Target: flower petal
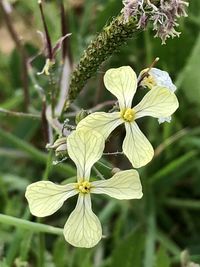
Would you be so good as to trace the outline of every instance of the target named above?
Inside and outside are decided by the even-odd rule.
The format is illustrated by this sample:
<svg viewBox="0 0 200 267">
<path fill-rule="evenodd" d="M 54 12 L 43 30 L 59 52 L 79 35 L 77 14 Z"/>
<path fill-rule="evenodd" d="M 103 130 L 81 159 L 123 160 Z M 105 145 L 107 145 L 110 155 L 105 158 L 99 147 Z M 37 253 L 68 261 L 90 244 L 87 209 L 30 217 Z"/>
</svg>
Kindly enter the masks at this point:
<svg viewBox="0 0 200 267">
<path fill-rule="evenodd" d="M 102 231 L 101 224 L 98 218 L 93 212 L 91 206 L 91 201 L 90 194 L 80 194 L 77 203 L 76 207 L 68 219 L 64 227 L 64 235 L 67 242 L 76 247 L 83 247 L 87 248 L 94 247 L 100 240 L 102 236 Z"/>
<path fill-rule="evenodd" d="M 110 69 L 105 73 L 104 78 L 104 83 L 106 87 L 112 94 L 116 96 L 119 102 L 120 109 L 129 108 L 131 108 L 132 100 L 137 88 L 137 77 L 135 73 L 131 67 L 129 66 L 122 66 L 124 67 Z"/>
<path fill-rule="evenodd" d="M 121 171 L 117 173 L 111 178 L 107 180 L 96 181 L 92 183 L 91 193 L 100 194 L 106 194 L 114 198 L 119 199 L 140 199 L 142 196 L 142 188 L 138 172 L 135 170 L 127 170 L 125 171 Z"/>
<path fill-rule="evenodd" d="M 70 157 L 75 163 L 77 167 L 77 174 L 78 180 L 80 180 L 84 179 L 89 180 L 91 168 L 93 164 L 101 158 L 104 149 L 105 143 L 104 139 L 101 134 L 95 131 L 87 131 L 83 129 L 75 131 L 67 138 L 67 140 L 68 152 Z"/>
<path fill-rule="evenodd" d="M 175 85 L 173 83 L 171 78 L 168 73 L 168 72 L 161 70 L 157 68 L 152 68 L 148 71 L 148 68 L 143 70 L 142 70 L 138 78 L 139 81 L 145 72 L 149 71 L 148 72 L 149 76 L 145 77 L 141 82 L 141 85 L 144 86 L 149 87 L 147 88 L 152 89 L 156 86 L 164 87 L 173 92 L 177 89 Z"/>
<path fill-rule="evenodd" d="M 120 112 L 107 113 L 103 112 L 97 112 L 93 113 L 82 120 L 80 122 L 77 127 L 77 129 L 83 129 L 94 130 L 101 134 L 106 139 L 114 129 L 118 126 L 123 123 L 123 121 L 120 117 Z"/>
<path fill-rule="evenodd" d="M 33 183 L 31 184 L 27 187 L 25 197 L 27 198 L 29 205 L 30 210 L 33 215 L 39 217 L 43 217 L 48 216 L 54 213 L 55 212 L 63 205 L 64 201 L 73 196 L 77 194 L 78 192 L 75 188 L 75 184 L 71 183 L 72 184 L 62 185 L 57 185 L 49 181 L 38 181 L 40 182 Z"/>
<path fill-rule="evenodd" d="M 133 108 L 136 112 L 136 119 L 142 117 L 147 116 L 151 116 L 157 118 L 164 117 L 168 117 L 174 113 L 178 107 L 179 105 L 176 95 L 166 88 L 162 87 L 155 87 L 149 91 L 138 105 Z"/>
<path fill-rule="evenodd" d="M 123 151 L 130 161 L 135 168 L 139 168 L 145 165 L 149 162 L 150 162 L 154 154 L 154 151 L 152 146 L 148 140 L 145 136 L 141 131 L 138 126 L 135 122 L 131 123 L 125 123 L 126 132 L 126 136 L 124 140 L 123 145 L 122 147 Z"/>
<path fill-rule="evenodd" d="M 167 117 L 164 118 L 162 117 L 163 118 L 158 118 L 159 125 L 160 124 L 161 124 L 165 122 L 166 122 L 170 123 L 172 118 L 171 117 L 171 116 Z"/>
</svg>

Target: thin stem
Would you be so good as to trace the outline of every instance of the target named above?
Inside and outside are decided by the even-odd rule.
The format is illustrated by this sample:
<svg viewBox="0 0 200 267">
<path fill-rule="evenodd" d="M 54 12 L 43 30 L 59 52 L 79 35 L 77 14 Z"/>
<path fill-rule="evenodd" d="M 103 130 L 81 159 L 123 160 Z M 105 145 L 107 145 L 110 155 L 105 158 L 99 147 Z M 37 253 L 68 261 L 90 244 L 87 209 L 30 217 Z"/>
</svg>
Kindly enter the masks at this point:
<svg viewBox="0 0 200 267">
<path fill-rule="evenodd" d="M 110 167 L 103 163 L 104 162 L 99 161 L 95 164 L 98 164 L 110 170 L 114 169 Z"/>
<path fill-rule="evenodd" d="M 49 78 L 49 86 L 50 91 L 49 94 L 50 92 L 51 104 L 51 110 L 52 118 L 55 118 L 55 112 L 56 96 L 56 83 L 53 69 L 51 68 L 52 69 L 48 72 L 50 73 Z"/>
<path fill-rule="evenodd" d="M 147 211 L 147 225 L 146 242 L 145 246 L 144 263 L 144 267 L 153 267 L 154 265 L 155 250 L 156 236 L 156 214 L 154 196 L 154 192 L 152 192 L 152 187 L 150 187 L 149 190 L 148 194 Z"/>
<path fill-rule="evenodd" d="M 46 116 L 46 98 L 44 95 L 42 98 L 42 108 L 41 113 L 42 125 L 43 135 L 45 143 L 48 143 L 49 141 L 48 123 Z"/>
<path fill-rule="evenodd" d="M 65 36 L 68 32 L 69 34 L 69 30 L 68 19 L 67 12 L 65 12 L 65 10 L 64 6 L 63 1 L 61 1 L 60 6 L 61 20 L 61 24 L 62 36 Z M 73 60 L 72 59 L 72 55 L 70 49 L 70 40 L 69 38 L 65 38 L 62 45 L 62 56 L 63 62 L 65 61 L 66 57 L 69 59 L 70 64 L 72 64 Z"/>
<path fill-rule="evenodd" d="M 43 179 L 41 180 L 48 180 L 48 177 L 52 168 L 52 163 L 53 151 L 51 150 L 48 155 L 47 159 L 46 166 L 45 170 L 43 174 Z"/>
<path fill-rule="evenodd" d="M 48 57 L 51 61 L 53 58 L 52 46 L 50 36 L 48 30 L 48 29 L 45 18 L 43 10 L 42 1 L 40 0 L 38 2 L 41 15 L 42 20 L 45 33 L 47 50 L 48 54 Z"/>
<path fill-rule="evenodd" d="M 25 113 L 21 112 L 11 111 L 6 109 L 0 108 L 0 115 L 14 116 L 15 117 L 24 118 L 36 120 L 41 120 L 41 116 L 38 114 Z"/>
<path fill-rule="evenodd" d="M 168 138 L 155 149 L 155 152 L 154 157 L 156 157 L 160 155 L 166 148 L 167 147 L 177 141 L 184 136 L 189 133 L 189 130 L 187 129 L 183 129 L 181 130 L 174 135 L 169 137 L 170 138 Z"/>
<path fill-rule="evenodd" d="M 0 214 L 0 223 L 4 223 L 3 224 L 15 226 L 15 227 L 27 230 L 34 232 L 38 232 L 51 234 L 56 235 L 63 235 L 63 229 L 39 223 L 32 222 L 14 217 L 2 214 Z"/>
<path fill-rule="evenodd" d="M 92 112 L 94 112 L 100 110 L 105 107 L 107 106 L 111 106 L 115 105 L 116 101 L 114 100 L 110 100 L 106 101 L 97 105 L 89 110 Z"/>
<path fill-rule="evenodd" d="M 115 156 L 120 155 L 125 155 L 123 154 L 125 153 L 121 152 L 115 151 L 117 152 L 111 152 L 103 153 L 103 155 L 109 155 L 107 156 L 112 155 L 117 155 Z"/>
<path fill-rule="evenodd" d="M 99 170 L 94 166 L 92 168 L 100 179 L 105 180 L 104 176 L 103 176 Z"/>
<path fill-rule="evenodd" d="M 191 159 L 196 155 L 197 155 L 197 152 L 193 150 L 191 150 L 186 154 L 172 161 L 167 165 L 159 170 L 151 177 L 150 176 L 148 182 L 151 184 L 153 184 L 161 180 L 171 173 L 174 173 L 175 171 L 176 170 L 186 163 L 188 164 Z"/>
<path fill-rule="evenodd" d="M 170 198 L 165 201 L 165 204 L 170 207 L 178 208 L 179 209 L 181 208 L 195 210 L 200 210 L 200 201 L 198 200 L 184 199 Z"/>
<path fill-rule="evenodd" d="M 25 141 L 12 134 L 7 132 L 0 128 L 0 138 L 8 143 L 13 145 L 13 146 L 18 148 L 22 151 L 28 154 L 28 155 L 32 160 L 41 164 L 46 164 L 47 159 L 48 155 L 46 153 L 42 152 L 34 147 L 32 145 Z M 75 174 L 76 172 L 74 168 L 69 165 L 65 164 L 60 164 L 56 166 L 56 170 L 58 171 L 66 174 L 66 173 L 70 176 L 76 175 Z"/>
</svg>

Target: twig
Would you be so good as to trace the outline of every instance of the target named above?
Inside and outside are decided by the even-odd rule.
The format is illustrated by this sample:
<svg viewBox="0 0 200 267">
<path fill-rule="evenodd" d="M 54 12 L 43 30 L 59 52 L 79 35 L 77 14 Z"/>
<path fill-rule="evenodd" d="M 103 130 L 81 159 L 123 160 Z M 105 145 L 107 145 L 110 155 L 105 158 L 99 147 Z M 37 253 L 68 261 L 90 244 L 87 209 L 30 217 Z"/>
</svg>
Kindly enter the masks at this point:
<svg viewBox="0 0 200 267">
<path fill-rule="evenodd" d="M 2 12 L 6 25 L 11 36 L 15 44 L 19 51 L 21 57 L 22 63 L 22 67 L 21 74 L 22 72 L 21 78 L 23 86 L 24 96 L 24 101 L 25 109 L 27 112 L 30 101 L 28 83 L 28 79 L 27 60 L 27 55 L 24 47 L 18 35 L 13 26 L 11 18 L 9 13 L 8 13 L 4 3 L 2 0 L 0 0 L 0 8 Z"/>
<path fill-rule="evenodd" d="M 116 155 L 114 156 L 121 155 L 125 155 L 123 154 L 125 153 L 121 152 L 115 151 L 117 152 L 111 152 L 103 153 L 104 157 L 106 155 L 110 156 L 108 155 Z"/>
</svg>

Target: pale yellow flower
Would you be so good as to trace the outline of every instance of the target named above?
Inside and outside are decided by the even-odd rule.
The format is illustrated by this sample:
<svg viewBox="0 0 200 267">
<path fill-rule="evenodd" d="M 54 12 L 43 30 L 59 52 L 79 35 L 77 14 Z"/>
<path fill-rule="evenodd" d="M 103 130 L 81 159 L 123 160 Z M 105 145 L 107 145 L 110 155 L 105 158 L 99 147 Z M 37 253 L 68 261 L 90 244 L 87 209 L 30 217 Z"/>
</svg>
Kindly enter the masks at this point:
<svg viewBox="0 0 200 267">
<path fill-rule="evenodd" d="M 141 85 L 148 88 L 149 89 L 153 89 L 157 86 L 164 87 L 172 92 L 175 92 L 177 88 L 176 87 L 168 73 L 168 72 L 161 70 L 157 68 L 151 68 L 150 70 L 146 69 L 142 70 L 138 78 L 139 81 L 140 79 L 140 77 L 147 71 L 148 71 L 148 75 L 142 79 L 141 83 L 139 84 Z M 171 116 L 167 117 L 163 117 L 157 119 L 160 124 L 166 122 L 170 123 L 171 121 Z"/>
<path fill-rule="evenodd" d="M 76 165 L 77 169 L 77 182 L 64 185 L 58 185 L 48 181 L 39 181 L 28 186 L 25 195 L 28 201 L 31 213 L 38 217 L 43 217 L 51 215 L 59 209 L 67 199 L 75 195 L 78 195 L 78 200 L 75 208 L 69 217 L 64 227 L 63 233 L 66 240 L 68 242 L 74 246 L 87 248 L 95 246 L 100 240 L 102 236 L 102 231 L 101 224 L 99 220 L 92 210 L 91 201 L 91 194 L 106 194 L 117 199 L 138 199 L 142 197 L 142 189 L 139 176 L 136 170 L 129 170 L 118 172 L 111 178 L 107 180 L 94 181 L 90 182 L 89 179 L 92 165 L 99 160 L 102 155 L 105 143 L 102 135 L 94 131 L 89 132 L 83 130 L 79 130 L 72 133 L 67 139 L 68 152 L 70 157 Z"/>
<path fill-rule="evenodd" d="M 152 146 L 145 136 L 140 130 L 136 122 L 137 119 L 146 116 L 151 116 L 156 118 L 167 117 L 174 113 L 179 106 L 178 101 L 174 93 L 164 87 L 156 86 L 145 95 L 141 102 L 134 107 L 131 107 L 133 98 L 137 88 L 137 76 L 131 67 L 127 66 L 123 66 L 123 67 L 111 69 L 107 71 L 104 77 L 104 82 L 106 87 L 111 93 L 117 97 L 119 103 L 120 111 L 118 112 L 107 113 L 103 112 L 96 112 L 88 116 L 78 124 L 77 129 L 92 129 L 100 133 L 104 136 L 105 140 L 116 127 L 123 123 L 125 124 L 126 134 L 122 148 L 124 153 L 128 158 L 134 167 L 137 168 L 144 166 L 151 160 L 154 154 L 154 151 Z"/>
</svg>

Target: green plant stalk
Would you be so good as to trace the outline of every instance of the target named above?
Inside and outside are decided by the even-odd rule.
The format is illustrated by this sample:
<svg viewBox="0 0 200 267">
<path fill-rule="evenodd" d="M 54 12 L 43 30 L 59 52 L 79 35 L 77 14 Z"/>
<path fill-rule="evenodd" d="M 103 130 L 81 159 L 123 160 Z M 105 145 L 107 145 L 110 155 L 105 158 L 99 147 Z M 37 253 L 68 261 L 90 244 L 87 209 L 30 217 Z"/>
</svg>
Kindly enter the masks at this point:
<svg viewBox="0 0 200 267">
<path fill-rule="evenodd" d="M 16 227 L 19 228 L 34 232 L 38 232 L 51 234 L 56 235 L 63 235 L 63 229 L 39 223 L 32 222 L 14 217 L 2 214 L 0 214 L 0 223 L 6 224 L 7 225 L 11 225 Z"/>
<path fill-rule="evenodd" d="M 146 239 L 145 245 L 144 262 L 144 267 L 153 267 L 155 258 L 154 257 L 155 253 L 156 235 L 156 227 L 157 229 L 156 220 L 156 216 L 155 203 L 154 196 L 153 187 L 149 187 L 148 192 L 145 193 L 149 194 L 146 196 L 146 200 L 148 199 L 147 204 L 146 202 L 147 216 L 147 220 Z"/>
<path fill-rule="evenodd" d="M 93 76 L 96 72 L 101 64 L 115 52 L 123 45 L 127 42 L 127 40 L 133 37 L 142 30 L 137 28 L 137 18 L 132 18 L 126 23 L 124 23 L 124 19 L 122 15 L 120 15 L 112 21 L 109 25 L 104 27 L 102 31 L 90 44 L 84 52 L 75 70 L 73 71 L 70 84 L 69 91 L 69 95 L 64 108 L 66 109 L 73 100 L 75 100 L 78 95 L 83 88 L 89 78 Z"/>
<path fill-rule="evenodd" d="M 194 157 L 195 156 L 197 155 L 197 152 L 193 150 L 186 154 L 172 161 L 167 165 L 163 168 L 161 169 L 157 172 L 151 177 L 149 179 L 149 184 L 153 184 L 161 180 L 166 176 L 173 172 L 179 168 Z"/>
<path fill-rule="evenodd" d="M 196 210 L 200 210 L 200 201 L 198 200 L 184 199 L 170 198 L 166 200 L 165 203 L 167 206 L 176 208 L 181 209 L 179 208 L 187 209 Z"/>
<path fill-rule="evenodd" d="M 41 164 L 46 164 L 46 162 L 48 158 L 48 154 L 45 153 L 40 151 L 27 142 L 19 138 L 12 134 L 7 132 L 0 128 L 0 138 L 7 141 L 9 143 L 20 149 L 22 151 L 27 153 L 30 158 L 37 162 Z M 58 164 L 60 165 L 56 165 L 54 168 L 61 173 L 65 173 L 68 176 L 72 176 L 76 175 L 76 170 L 72 167 L 70 165 L 64 164 Z"/>
<path fill-rule="evenodd" d="M 181 250 L 175 242 L 174 244 L 174 241 L 169 238 L 168 235 L 161 231 L 162 230 L 157 229 L 156 235 L 157 237 L 157 241 L 158 241 L 174 256 L 180 256 Z"/>
</svg>

